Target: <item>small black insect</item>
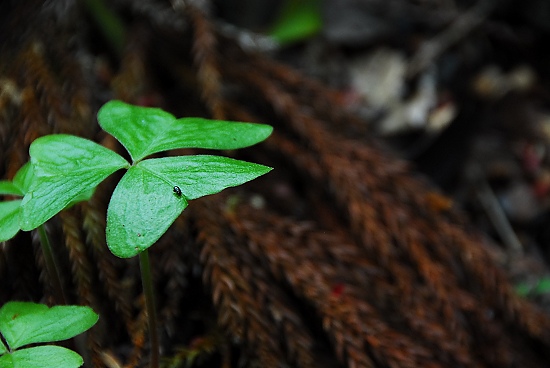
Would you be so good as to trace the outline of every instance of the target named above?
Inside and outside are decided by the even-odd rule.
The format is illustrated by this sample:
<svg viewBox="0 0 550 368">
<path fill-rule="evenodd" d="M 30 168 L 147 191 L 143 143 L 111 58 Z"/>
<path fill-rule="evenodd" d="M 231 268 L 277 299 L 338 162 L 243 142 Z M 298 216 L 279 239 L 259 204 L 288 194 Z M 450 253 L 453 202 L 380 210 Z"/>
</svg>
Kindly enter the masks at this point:
<svg viewBox="0 0 550 368">
<path fill-rule="evenodd" d="M 176 195 L 176 196 L 180 197 L 182 196 L 182 192 L 179 186 L 175 186 L 173 187 L 173 191 Z"/>
</svg>

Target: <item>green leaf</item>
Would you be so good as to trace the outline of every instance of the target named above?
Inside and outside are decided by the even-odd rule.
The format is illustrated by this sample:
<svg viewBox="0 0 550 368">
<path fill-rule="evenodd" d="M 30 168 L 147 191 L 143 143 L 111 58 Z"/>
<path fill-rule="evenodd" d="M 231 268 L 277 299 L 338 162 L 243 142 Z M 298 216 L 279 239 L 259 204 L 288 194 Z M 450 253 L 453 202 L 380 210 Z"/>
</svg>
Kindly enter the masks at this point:
<svg viewBox="0 0 550 368">
<path fill-rule="evenodd" d="M 22 195 L 26 194 L 30 189 L 31 186 L 34 182 L 34 171 L 30 162 L 28 162 L 20 168 L 13 179 L 13 183 L 16 187 L 20 189 Z"/>
<path fill-rule="evenodd" d="M 1 340 L 0 341 L 0 355 L 4 354 L 8 352 L 8 349 L 7 348 Z"/>
<path fill-rule="evenodd" d="M 320 0 L 287 0 L 278 19 L 269 34 L 278 42 L 282 44 L 288 44 L 309 38 L 318 33 L 322 27 L 322 20 Z"/>
<path fill-rule="evenodd" d="M 535 292 L 539 294 L 545 294 L 550 292 L 550 278 L 546 277 L 544 278 L 542 278 L 538 283 L 536 287 Z"/>
<path fill-rule="evenodd" d="M 124 258 L 128 258 L 138 254 L 149 247 L 159 239 L 181 213 L 187 205 L 187 201 L 184 196 L 179 197 L 175 194 L 173 188 L 177 184 L 143 168 L 139 165 L 131 167 L 118 184 L 113 193 L 108 207 L 106 235 L 108 247 L 114 255 Z"/>
<path fill-rule="evenodd" d="M 145 160 L 139 163 L 138 166 L 151 172 L 168 182 L 178 186 L 181 190 L 184 196 L 189 200 L 195 199 L 203 196 L 217 193 L 226 188 L 240 185 L 256 178 L 272 170 L 272 168 L 265 166 L 220 156 L 206 155 L 196 155 L 192 156 L 182 156 Z"/>
<path fill-rule="evenodd" d="M 534 285 L 531 283 L 521 283 L 515 286 L 516 293 L 521 296 L 525 297 L 529 296 L 546 294 L 550 292 L 550 277 L 543 277 Z"/>
<path fill-rule="evenodd" d="M 6 354 L 0 357 L 0 367 L 5 368 L 50 368 L 54 367 L 59 368 L 76 368 L 82 366 L 83 360 L 81 356 L 72 350 L 57 346 L 40 346 L 18 350 L 12 353 Z"/>
<path fill-rule="evenodd" d="M 22 200 L 12 200 L 14 201 L 0 202 L 0 242 L 8 240 L 15 236 L 20 229 L 19 220 L 20 208 Z"/>
<path fill-rule="evenodd" d="M 9 347 L 13 350 L 25 345 L 33 343 L 37 343 L 59 341 L 71 338 L 87 330 L 97 322 L 98 316 L 91 308 L 84 306 L 56 306 L 49 308 L 45 305 L 27 302 L 7 302 L 0 310 L 0 332 L 4 337 Z"/>
<path fill-rule="evenodd" d="M 9 181 L 0 181 L 0 195 L 15 195 L 22 196 L 24 195 L 18 187 L 11 182 Z"/>
<path fill-rule="evenodd" d="M 31 162 L 34 170 L 34 183 L 23 199 L 21 217 L 21 228 L 26 231 L 36 228 L 78 199 L 88 198 L 92 190 L 108 176 L 119 169 L 130 166 L 126 160 L 114 152 L 92 141 L 74 136 L 66 135 L 50 135 L 39 138 L 32 143 L 30 147 Z"/>
<path fill-rule="evenodd" d="M 242 184 L 270 171 L 269 167 L 223 157 L 202 155 L 203 156 L 183 156 L 144 160 L 129 170 L 120 181 L 111 198 L 107 214 L 107 243 L 112 253 L 119 257 L 128 258 L 138 254 L 152 245 L 158 240 L 187 206 L 187 200 L 195 199 L 205 195 L 217 193 L 225 188 Z M 179 187 L 183 194 L 180 198 L 174 191 L 175 186 Z"/>
<path fill-rule="evenodd" d="M 14 178 L 13 182 L 7 181 L 0 181 L 0 194 L 23 196 L 25 195 L 33 181 L 33 172 L 32 167 L 29 162 L 28 162 L 19 169 Z"/>
<path fill-rule="evenodd" d="M 98 120 L 101 127 L 120 141 L 129 152 L 134 162 L 138 161 L 149 155 L 163 151 L 181 148 L 234 149 L 250 146 L 266 139 L 272 133 L 272 127 L 267 125 L 259 124 L 211 120 L 199 118 L 189 118 L 177 119 L 172 115 L 160 109 L 130 105 L 120 101 L 110 101 L 103 106 L 98 113 Z"/>
</svg>

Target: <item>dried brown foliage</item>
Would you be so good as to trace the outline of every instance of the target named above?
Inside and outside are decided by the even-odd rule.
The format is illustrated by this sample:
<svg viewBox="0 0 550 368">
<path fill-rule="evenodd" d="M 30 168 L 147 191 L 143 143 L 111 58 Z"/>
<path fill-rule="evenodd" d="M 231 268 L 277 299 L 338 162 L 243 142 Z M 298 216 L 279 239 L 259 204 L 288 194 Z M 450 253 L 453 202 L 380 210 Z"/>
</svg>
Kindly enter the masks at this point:
<svg viewBox="0 0 550 368">
<path fill-rule="evenodd" d="M 33 22 L 13 25 L 19 32 L 0 49 L 0 171 L 8 180 L 27 159 L 28 145 L 37 137 L 55 131 L 103 140 L 93 116 L 100 103 L 114 96 L 135 103 L 160 105 L 179 116 L 202 115 L 210 117 L 252 120 L 275 125 L 275 134 L 261 146 L 229 154 L 274 166 L 274 172 L 245 188 L 194 201 L 151 252 L 163 337 L 163 353 L 177 363 L 191 351 L 218 352 L 219 360 L 194 361 L 198 365 L 216 364 L 273 367 L 545 367 L 550 360 L 550 318 L 514 294 L 505 276 L 489 255 L 486 242 L 448 200 L 368 134 L 359 119 L 341 107 L 339 94 L 260 54 L 247 53 L 232 39 L 222 34 L 201 8 L 174 1 L 174 9 L 158 1 L 116 1 L 116 11 L 128 21 L 128 43 L 119 61 L 110 53 L 82 8 L 43 7 L 33 13 Z M 117 357 L 126 367 L 145 366 L 146 322 L 136 260 L 118 260 L 108 252 L 104 241 L 105 211 L 115 178 L 101 185 L 90 202 L 65 211 L 48 223 L 71 303 L 88 304 L 101 314 L 101 322 L 87 337 L 95 366 L 106 365 L 106 356 Z M 0 248 L 1 301 L 24 299 L 54 303 L 41 256 L 29 234 L 24 232 Z M 102 143 L 114 149 L 120 148 L 108 137 Z M 13 11 L 15 15 L 23 13 L 23 4 Z"/>
</svg>

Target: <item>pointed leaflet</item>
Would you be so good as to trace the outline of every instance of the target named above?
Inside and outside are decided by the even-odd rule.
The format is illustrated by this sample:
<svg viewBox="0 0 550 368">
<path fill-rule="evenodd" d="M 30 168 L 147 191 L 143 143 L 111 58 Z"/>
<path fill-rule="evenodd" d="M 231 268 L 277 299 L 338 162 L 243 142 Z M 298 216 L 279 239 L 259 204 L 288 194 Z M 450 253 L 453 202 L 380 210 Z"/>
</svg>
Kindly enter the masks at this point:
<svg viewBox="0 0 550 368">
<path fill-rule="evenodd" d="M 20 225 L 23 230 L 31 230 L 39 226 L 76 200 L 93 190 L 96 186 L 108 176 L 119 169 L 129 166 L 128 162 L 116 153 L 92 141 L 74 136 L 60 134 L 41 137 L 34 141 L 30 147 L 31 162 L 34 170 L 34 181 L 31 187 L 23 199 Z"/>
<path fill-rule="evenodd" d="M 0 310 L 0 332 L 12 350 L 28 344 L 35 343 L 58 341 L 64 340 L 75 336 L 87 330 L 97 322 L 98 316 L 91 308 L 84 306 L 56 306 L 49 308 L 45 305 L 27 302 L 7 302 Z"/>
<path fill-rule="evenodd" d="M 139 164 L 130 168 L 120 181 L 112 194 L 107 213 L 107 222 L 106 235 L 108 247 L 114 255 L 124 258 L 128 258 L 136 255 L 149 247 L 159 239 L 181 213 L 187 205 L 187 200 L 182 196 L 178 196 L 174 191 L 174 183 L 170 182 L 154 173 L 143 169 Z"/>
<path fill-rule="evenodd" d="M 216 193 L 228 187 L 242 184 L 268 172 L 271 168 L 260 165 L 218 156 L 183 156 L 144 160 L 130 169 L 120 181 L 112 196 L 107 215 L 107 242 L 111 252 L 117 256 L 126 258 L 134 256 L 146 249 L 160 238 L 187 205 L 187 200 L 194 199 L 210 194 Z M 173 189 L 177 186 L 181 191 L 181 197 Z"/>
<path fill-rule="evenodd" d="M 197 118 L 189 118 L 177 119 L 172 115 L 160 109 L 135 106 L 119 101 L 110 101 L 103 106 L 98 113 L 98 120 L 101 127 L 120 141 L 129 152 L 134 162 L 138 161 L 151 154 L 172 149 L 185 148 L 234 149 L 246 147 L 262 141 L 272 133 L 272 126 L 260 124 L 220 121 Z"/>
<path fill-rule="evenodd" d="M 74 351 L 58 346 L 40 346 L 18 350 L 11 353 L 0 356 L 0 367 L 5 368 L 76 368 L 82 366 L 83 360 L 81 356 Z"/>
<path fill-rule="evenodd" d="M 226 188 L 240 185 L 267 173 L 273 169 L 265 166 L 220 156 L 206 155 L 195 155 L 193 156 L 182 156 L 145 160 L 139 163 L 140 168 L 150 171 L 179 187 L 185 197 L 189 200 L 195 199 L 207 195 L 217 193 Z"/>
</svg>

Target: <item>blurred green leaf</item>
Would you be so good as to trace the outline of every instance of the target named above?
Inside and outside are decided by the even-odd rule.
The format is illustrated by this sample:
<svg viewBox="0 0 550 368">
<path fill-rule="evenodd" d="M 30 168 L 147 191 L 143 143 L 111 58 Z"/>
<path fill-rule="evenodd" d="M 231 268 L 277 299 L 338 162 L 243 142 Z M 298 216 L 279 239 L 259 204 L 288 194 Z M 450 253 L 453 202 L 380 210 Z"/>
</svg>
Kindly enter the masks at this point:
<svg viewBox="0 0 550 368">
<path fill-rule="evenodd" d="M 515 286 L 516 293 L 521 296 L 538 295 L 550 293 L 550 277 L 542 277 L 536 284 L 528 283 L 521 283 Z"/>
<path fill-rule="evenodd" d="M 321 3 L 320 0 L 287 0 L 284 5 L 280 16 L 277 20 L 269 33 L 276 41 L 282 44 L 287 44 L 303 40 L 311 37 L 318 33 L 322 27 Z"/>
</svg>

